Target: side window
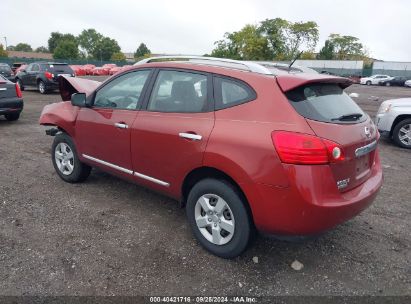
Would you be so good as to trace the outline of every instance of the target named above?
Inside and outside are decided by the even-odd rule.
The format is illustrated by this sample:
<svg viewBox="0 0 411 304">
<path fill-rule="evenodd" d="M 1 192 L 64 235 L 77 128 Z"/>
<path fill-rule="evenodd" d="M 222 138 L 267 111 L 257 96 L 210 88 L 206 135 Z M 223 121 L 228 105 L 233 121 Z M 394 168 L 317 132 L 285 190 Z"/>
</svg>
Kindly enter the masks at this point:
<svg viewBox="0 0 411 304">
<path fill-rule="evenodd" d="M 148 111 L 169 112 L 180 112 L 185 113 L 205 112 L 209 109 L 207 95 L 207 88 L 208 84 L 206 75 L 188 72 L 177 71 L 161 70 L 158 74 L 149 102 L 148 107 Z"/>
<path fill-rule="evenodd" d="M 97 107 L 124 109 L 128 109 L 132 110 L 136 109 L 140 101 L 142 91 L 150 73 L 150 70 L 143 70 L 125 74 L 115 79 L 97 91 L 94 101 L 94 106 Z"/>
<path fill-rule="evenodd" d="M 215 77 L 215 106 L 216 110 L 222 109 L 234 106 L 245 103 L 252 100 L 256 99 L 256 94 L 254 90 L 249 86 L 242 81 L 219 77 Z"/>
<path fill-rule="evenodd" d="M 32 67 L 31 71 L 36 72 L 40 70 L 39 65 L 38 64 L 34 64 Z"/>
</svg>

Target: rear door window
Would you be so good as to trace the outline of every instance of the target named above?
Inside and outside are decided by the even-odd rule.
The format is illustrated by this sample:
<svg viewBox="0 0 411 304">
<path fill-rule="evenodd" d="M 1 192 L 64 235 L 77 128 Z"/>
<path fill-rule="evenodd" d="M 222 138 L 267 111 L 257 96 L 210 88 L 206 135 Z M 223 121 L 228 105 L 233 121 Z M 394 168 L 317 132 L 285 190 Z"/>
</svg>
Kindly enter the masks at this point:
<svg viewBox="0 0 411 304">
<path fill-rule="evenodd" d="M 157 77 L 149 102 L 148 107 L 149 111 L 183 113 L 197 113 L 209 111 L 208 93 L 208 79 L 207 75 L 198 73 L 169 70 L 160 70 Z"/>
<path fill-rule="evenodd" d="M 366 120 L 366 114 L 361 109 L 343 90 L 338 84 L 310 84 L 308 85 L 302 86 L 285 93 L 291 104 L 299 114 L 306 118 L 318 121 L 330 123 L 358 123 Z"/>
</svg>

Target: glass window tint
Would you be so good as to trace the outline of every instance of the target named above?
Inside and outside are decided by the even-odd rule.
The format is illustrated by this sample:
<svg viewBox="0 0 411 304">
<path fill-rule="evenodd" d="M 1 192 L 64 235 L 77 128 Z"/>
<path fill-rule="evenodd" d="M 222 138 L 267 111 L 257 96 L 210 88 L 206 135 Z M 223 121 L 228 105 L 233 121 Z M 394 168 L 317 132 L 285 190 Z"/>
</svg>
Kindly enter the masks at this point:
<svg viewBox="0 0 411 304">
<path fill-rule="evenodd" d="M 244 103 L 255 99 L 256 95 L 254 91 L 246 84 L 238 80 L 234 80 L 226 78 L 217 77 L 215 78 L 216 88 L 216 109 L 221 109 L 230 107 Z"/>
<path fill-rule="evenodd" d="M 208 110 L 207 95 L 207 75 L 188 72 L 162 70 L 158 74 L 148 106 L 148 110 L 162 112 L 204 112 Z"/>
<path fill-rule="evenodd" d="M 144 71 L 139 71 L 128 73 L 117 78 L 110 82 L 98 91 L 95 96 L 94 105 L 96 107 L 123 109 L 135 110 L 138 106 L 141 98 L 141 93 L 150 73 L 149 69 Z"/>
<path fill-rule="evenodd" d="M 39 71 L 40 69 L 38 64 L 34 64 L 32 67 L 31 71 L 35 72 L 33 71 Z"/>
<path fill-rule="evenodd" d="M 341 87 L 336 84 L 311 84 L 299 87 L 286 93 L 286 95 L 292 105 L 299 114 L 309 119 L 325 122 L 340 123 L 357 123 L 365 120 L 366 116 L 359 106 L 345 93 Z M 336 119 L 345 115 L 356 114 L 362 114 L 361 118 L 357 120 L 342 121 Z"/>
</svg>

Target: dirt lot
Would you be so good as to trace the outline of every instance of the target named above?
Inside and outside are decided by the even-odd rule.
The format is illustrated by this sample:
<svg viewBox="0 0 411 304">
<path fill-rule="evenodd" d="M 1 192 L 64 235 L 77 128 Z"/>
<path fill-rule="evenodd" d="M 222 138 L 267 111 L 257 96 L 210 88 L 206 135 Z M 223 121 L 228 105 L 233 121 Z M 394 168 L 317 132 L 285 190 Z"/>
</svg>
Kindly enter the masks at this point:
<svg viewBox="0 0 411 304">
<path fill-rule="evenodd" d="M 411 189 L 410 185 L 411 151 L 403 150 L 384 140 L 379 144 L 385 175 L 384 185 L 374 204 L 359 216 L 316 239 L 300 242 L 288 242 L 259 236 L 254 247 L 235 260 L 224 260 L 208 254 L 197 243 L 189 230 L 184 211 L 174 201 L 96 170 L 85 183 L 76 185 L 64 183 L 53 170 L 49 153 L 53 138 L 44 134 L 44 128 L 38 125 L 38 118 L 44 105 L 61 100 L 58 94 L 41 95 L 33 91 L 24 91 L 25 108 L 20 120 L 12 123 L 0 119 L 0 295 L 7 295 L 201 295 L 411 295 L 411 236 L 410 232 L 411 214 Z M 391 98 L 411 96 L 411 89 L 401 88 L 369 87 L 354 85 L 347 91 L 360 93 L 359 103 L 364 110 L 374 116 L 381 101 Z M 296 259 L 305 265 L 301 271 L 295 271 L 289 266 Z M 258 263 L 253 262 L 253 257 L 258 257 Z"/>
</svg>

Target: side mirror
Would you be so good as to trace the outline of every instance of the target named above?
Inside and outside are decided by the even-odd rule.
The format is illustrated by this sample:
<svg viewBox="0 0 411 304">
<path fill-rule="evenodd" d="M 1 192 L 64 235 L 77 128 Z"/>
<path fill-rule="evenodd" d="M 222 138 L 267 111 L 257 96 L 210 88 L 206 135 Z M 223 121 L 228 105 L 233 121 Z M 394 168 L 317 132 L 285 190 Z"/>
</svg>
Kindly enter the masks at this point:
<svg viewBox="0 0 411 304">
<path fill-rule="evenodd" d="M 71 103 L 73 106 L 84 107 L 86 106 L 86 94 L 84 93 L 75 93 L 71 95 Z"/>
</svg>

